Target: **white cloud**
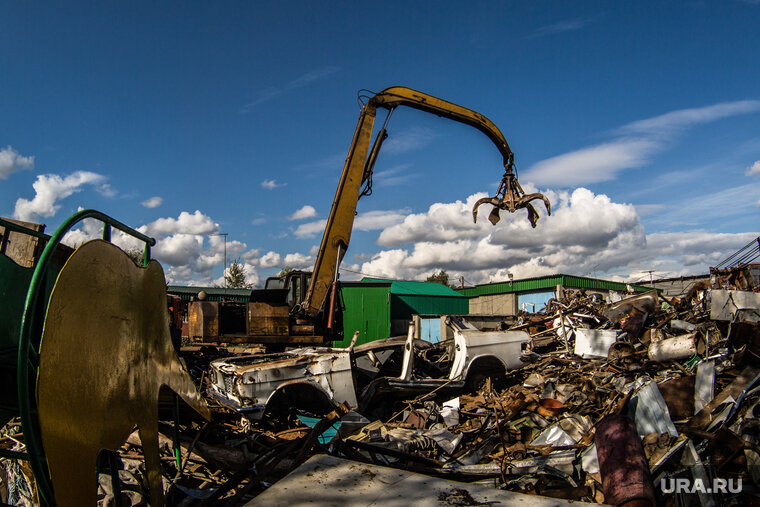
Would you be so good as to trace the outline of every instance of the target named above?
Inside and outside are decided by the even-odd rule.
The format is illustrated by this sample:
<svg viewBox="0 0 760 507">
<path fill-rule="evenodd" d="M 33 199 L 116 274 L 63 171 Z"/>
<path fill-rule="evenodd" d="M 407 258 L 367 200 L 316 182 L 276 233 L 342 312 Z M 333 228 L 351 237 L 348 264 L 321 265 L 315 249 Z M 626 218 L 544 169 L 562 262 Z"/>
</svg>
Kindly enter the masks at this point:
<svg viewBox="0 0 760 507">
<path fill-rule="evenodd" d="M 260 266 L 262 269 L 280 267 L 282 266 L 282 259 L 279 253 L 272 251 L 270 251 L 260 258 Z"/>
<path fill-rule="evenodd" d="M 111 185 L 107 183 L 104 183 L 96 187 L 96 191 L 105 197 L 109 198 L 113 198 L 117 195 L 117 191 L 111 187 Z"/>
<path fill-rule="evenodd" d="M 471 283 L 483 283 L 508 279 L 508 272 L 519 278 L 560 273 L 634 279 L 630 276 L 621 277 L 620 273 L 639 273 L 656 268 L 659 276 L 677 276 L 707 272 L 707 267 L 714 264 L 751 240 L 757 233 L 717 234 L 703 231 L 645 234 L 635 207 L 631 204 L 615 203 L 608 196 L 581 187 L 572 192 L 545 192 L 552 202 L 554 210 L 552 216 L 541 216 L 541 227 L 532 230 L 523 212 L 513 215 L 502 212 L 502 220 L 495 226 L 472 223 L 471 206 L 482 194 L 471 195 L 466 202 L 436 203 L 424 213 L 408 215 L 402 223 L 383 229 L 378 243 L 392 248 L 377 252 L 357 270 L 372 276 L 422 280 L 438 269 L 445 269 L 454 277 L 463 276 Z"/>
<path fill-rule="evenodd" d="M 374 172 L 373 177 L 374 186 L 379 187 L 386 187 L 402 185 L 419 176 L 419 174 L 410 172 L 411 164 L 400 164 L 389 169 L 381 171 Z"/>
<path fill-rule="evenodd" d="M 522 210 L 515 215 L 502 212 L 502 220 L 493 228 L 485 219 L 476 224 L 472 222 L 471 207 L 483 194 L 476 194 L 469 197 L 466 202 L 432 204 L 426 213 L 409 215 L 403 222 L 385 229 L 381 234 L 378 242 L 385 246 L 399 246 L 410 243 L 410 249 L 395 249 L 381 252 L 362 265 L 361 272 L 392 277 L 406 277 L 419 278 L 437 269 L 445 269 L 462 274 L 470 281 L 486 281 L 506 265 L 515 273 L 541 273 L 553 271 L 575 272 L 592 258 L 599 262 L 599 251 L 624 250 L 620 245 L 625 245 L 632 252 L 646 241 L 633 205 L 612 203 L 606 195 L 595 195 L 587 189 L 578 189 L 574 192 L 546 193 L 554 205 L 555 211 L 551 217 L 542 217 L 542 228 L 532 229 Z"/>
<path fill-rule="evenodd" d="M 345 164 L 346 156 L 346 152 L 337 152 L 330 155 L 316 159 L 310 157 L 309 161 L 292 167 L 291 171 L 308 172 L 313 172 L 314 169 L 327 169 L 335 171 L 335 170 L 340 171 L 341 167 Z"/>
<path fill-rule="evenodd" d="M 277 183 L 276 180 L 264 180 L 261 182 L 261 186 L 266 189 L 271 190 L 276 189 L 274 188 L 282 187 L 287 185 L 287 183 Z"/>
<path fill-rule="evenodd" d="M 296 78 L 280 87 L 270 87 L 259 92 L 256 98 L 243 106 L 240 113 L 249 113 L 258 105 L 273 99 L 288 91 L 295 90 L 306 86 L 313 82 L 329 76 L 339 71 L 339 67 L 328 66 L 310 71 Z"/>
<path fill-rule="evenodd" d="M 176 219 L 171 217 L 164 218 L 160 218 L 144 226 L 141 231 L 149 235 L 164 235 L 183 234 L 206 235 L 218 232 L 219 226 L 208 216 L 204 214 L 198 209 L 192 214 L 186 211 L 182 211 Z"/>
<path fill-rule="evenodd" d="M 644 216 L 659 212 L 665 210 L 666 206 L 663 204 L 638 204 L 634 206 L 639 216 Z"/>
<path fill-rule="evenodd" d="M 580 16 L 582 17 L 570 18 L 545 26 L 539 28 L 527 38 L 536 38 L 560 33 L 580 30 L 594 19 L 588 16 Z"/>
<path fill-rule="evenodd" d="M 573 151 L 537 162 L 524 173 L 523 179 L 540 185 L 565 186 L 574 186 L 601 182 L 615 179 L 620 171 L 643 166 L 648 163 L 651 156 L 666 148 L 669 140 L 688 127 L 738 115 L 754 113 L 760 111 L 760 100 L 744 100 L 733 102 L 721 103 L 704 107 L 679 110 L 642 120 L 632 122 L 614 131 L 618 138 L 611 141 Z"/>
<path fill-rule="evenodd" d="M 402 130 L 397 133 L 391 133 L 383 145 L 383 153 L 393 155 L 405 153 L 419 149 L 430 143 L 437 136 L 431 129 L 423 127 L 412 127 L 405 130 Z"/>
<path fill-rule="evenodd" d="M 83 220 L 77 228 L 69 231 L 64 237 L 62 241 L 63 243 L 73 247 L 78 246 L 89 240 L 103 237 L 102 236 L 103 226 L 100 221 L 88 218 Z M 118 235 L 120 231 L 113 229 L 112 234 Z M 85 208 L 79 207 L 77 211 L 81 211 Z"/>
<path fill-rule="evenodd" d="M 361 213 L 354 220 L 353 230 L 357 230 L 366 231 L 384 229 L 398 223 L 404 221 L 406 210 L 378 210 Z M 299 239 L 311 238 L 323 234 L 327 221 L 326 219 L 301 224 L 295 229 L 294 234 Z"/>
<path fill-rule="evenodd" d="M 684 128 L 699 124 L 706 123 L 733 116 L 752 113 L 760 111 L 760 100 L 744 100 L 740 101 L 720 103 L 704 107 L 679 110 L 671 112 L 651 118 L 632 122 L 619 129 L 621 133 L 634 133 L 648 135 L 667 135 Z"/>
<path fill-rule="evenodd" d="M 155 208 L 161 205 L 163 201 L 162 197 L 156 196 L 155 196 L 141 202 L 141 205 L 147 208 Z"/>
<path fill-rule="evenodd" d="M 426 213 L 408 215 L 399 223 L 386 228 L 381 233 L 378 239 L 378 244 L 385 246 L 397 246 L 412 242 L 428 241 L 439 242 L 478 237 L 487 234 L 490 226 L 486 220 L 480 220 L 477 224 L 473 223 L 471 211 L 473 206 L 478 199 L 486 197 L 486 193 L 480 193 L 470 196 L 465 203 L 458 200 L 453 203 L 435 203 L 431 205 Z"/>
<path fill-rule="evenodd" d="M 34 221 L 41 217 L 49 217 L 55 215 L 61 206 L 58 202 L 81 190 L 86 185 L 96 185 L 104 181 L 105 177 L 99 174 L 83 171 L 78 171 L 64 177 L 53 174 L 39 175 L 33 185 L 35 192 L 34 198 L 30 200 L 20 198 L 15 202 L 14 217 L 21 220 Z"/>
<path fill-rule="evenodd" d="M 13 173 L 22 170 L 28 170 L 34 168 L 34 156 L 23 156 L 21 155 L 9 145 L 4 149 L 0 150 L 0 179 L 6 179 Z"/>
<path fill-rule="evenodd" d="M 572 186 L 613 180 L 621 170 L 642 166 L 648 161 L 648 157 L 657 149 L 658 145 L 651 141 L 640 139 L 623 139 L 581 149 L 550 158 L 536 163 L 525 173 L 524 178 L 536 184 L 544 185 L 549 184 L 559 186 Z"/>
<path fill-rule="evenodd" d="M 728 188 L 718 191 L 707 189 L 705 194 L 697 195 L 673 196 L 667 213 L 662 214 L 661 223 L 668 224 L 672 227 L 684 224 L 692 224 L 696 222 L 695 217 L 703 217 L 700 222 L 707 220 L 715 221 L 720 220 L 725 221 L 732 217 L 746 218 L 748 213 L 752 213 L 756 195 L 760 195 L 760 181 L 755 181 L 742 185 Z"/>
<path fill-rule="evenodd" d="M 754 162 L 754 164 L 747 169 L 746 174 L 747 176 L 760 175 L 760 160 Z"/>
<path fill-rule="evenodd" d="M 301 269 L 301 270 L 314 268 L 313 267 L 315 259 L 312 255 L 304 255 L 300 253 L 290 253 L 285 256 L 283 261 L 283 265 L 291 267 L 295 269 Z"/>
<path fill-rule="evenodd" d="M 313 217 L 317 215 L 315 208 L 309 205 L 305 205 L 288 217 L 288 220 L 294 221 L 295 220 L 300 220 Z"/>
<path fill-rule="evenodd" d="M 377 210 L 360 213 L 355 217 L 353 229 L 358 230 L 367 231 L 374 230 L 383 229 L 402 222 L 409 210 Z"/>
<path fill-rule="evenodd" d="M 217 235 L 213 235 L 219 228 L 212 218 L 197 210 L 193 213 L 183 211 L 176 217 L 163 217 L 137 228 L 138 231 L 155 238 L 157 242 L 151 251 L 153 257 L 160 262 L 164 268 L 167 283 L 204 286 L 214 284 L 223 285 L 222 270 L 225 264 L 225 246 L 228 266 L 234 259 L 240 259 L 246 270 L 247 282 L 258 287 L 260 279 L 259 270 L 281 266 L 281 255 L 271 251 L 260 257 L 258 249 L 249 249 L 245 243 Z M 102 233 L 102 223 L 87 218 L 83 223 L 66 235 L 63 242 L 72 246 L 100 237 Z M 117 230 L 112 230 L 112 241 L 124 250 L 143 250 L 144 243 Z M 307 257 L 294 254 L 293 260 L 303 262 Z"/>
<path fill-rule="evenodd" d="M 202 265 L 198 266 L 201 270 L 209 264 L 206 259 L 202 259 L 203 248 L 204 244 L 204 238 L 198 235 L 178 233 L 160 239 L 153 249 L 153 256 L 163 262 L 174 266 L 188 264 L 192 260 L 201 259 L 201 264 Z"/>
<path fill-rule="evenodd" d="M 323 219 L 317 221 L 305 223 L 298 226 L 294 232 L 295 236 L 300 239 L 313 237 L 319 234 L 323 233 L 327 220 Z"/>
</svg>

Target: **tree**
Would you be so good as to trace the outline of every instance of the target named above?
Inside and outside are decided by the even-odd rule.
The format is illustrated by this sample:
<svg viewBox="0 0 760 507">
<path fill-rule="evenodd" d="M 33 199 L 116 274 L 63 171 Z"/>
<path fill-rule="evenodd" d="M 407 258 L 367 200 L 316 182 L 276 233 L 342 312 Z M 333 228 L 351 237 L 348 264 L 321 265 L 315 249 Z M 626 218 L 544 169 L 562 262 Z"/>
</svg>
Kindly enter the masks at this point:
<svg viewBox="0 0 760 507">
<path fill-rule="evenodd" d="M 250 288 L 251 286 L 246 279 L 246 271 L 245 266 L 241 263 L 239 258 L 236 258 L 231 264 L 225 275 L 225 280 L 229 288 Z"/>
<path fill-rule="evenodd" d="M 428 282 L 440 283 L 446 286 L 449 286 L 449 276 L 446 271 L 442 269 L 437 273 L 432 274 L 425 280 Z"/>
<path fill-rule="evenodd" d="M 144 251 L 137 249 L 129 249 L 124 251 L 133 261 L 138 267 L 143 267 L 143 259 Z"/>
<path fill-rule="evenodd" d="M 286 265 L 281 268 L 280 272 L 276 275 L 277 278 L 281 278 L 285 276 L 289 273 L 295 270 L 293 268 L 289 266 Z"/>
</svg>

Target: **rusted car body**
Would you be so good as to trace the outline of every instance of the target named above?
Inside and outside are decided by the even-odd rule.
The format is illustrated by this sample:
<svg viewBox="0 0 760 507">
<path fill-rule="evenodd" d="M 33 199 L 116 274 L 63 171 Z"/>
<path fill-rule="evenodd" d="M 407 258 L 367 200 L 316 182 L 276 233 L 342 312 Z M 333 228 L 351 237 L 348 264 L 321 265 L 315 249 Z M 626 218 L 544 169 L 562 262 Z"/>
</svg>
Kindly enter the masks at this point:
<svg viewBox="0 0 760 507">
<path fill-rule="evenodd" d="M 455 318 L 451 325 L 454 329 L 454 338 L 437 345 L 414 339 L 412 326 L 406 338 L 392 338 L 369 343 L 359 347 L 335 348 L 309 347 L 276 354 L 253 354 L 216 360 L 211 363 L 211 394 L 225 404 L 258 419 L 279 397 L 290 406 L 302 407 L 334 405 L 345 402 L 371 412 L 380 405 L 387 406 L 398 399 L 427 393 L 434 389 L 439 396 L 455 396 L 486 376 L 496 376 L 521 365 L 520 353 L 531 337 L 524 331 L 480 332 Z"/>
<path fill-rule="evenodd" d="M 212 394 L 225 404 L 237 410 L 248 413 L 254 418 L 260 418 L 268 404 L 276 393 L 295 386 L 308 387 L 314 395 L 321 395 L 331 400 L 345 401 L 355 406 L 357 402 L 353 378 L 351 350 L 347 349 L 324 348 L 309 347 L 281 353 L 267 354 L 253 354 L 216 360 L 211 363 Z"/>
</svg>

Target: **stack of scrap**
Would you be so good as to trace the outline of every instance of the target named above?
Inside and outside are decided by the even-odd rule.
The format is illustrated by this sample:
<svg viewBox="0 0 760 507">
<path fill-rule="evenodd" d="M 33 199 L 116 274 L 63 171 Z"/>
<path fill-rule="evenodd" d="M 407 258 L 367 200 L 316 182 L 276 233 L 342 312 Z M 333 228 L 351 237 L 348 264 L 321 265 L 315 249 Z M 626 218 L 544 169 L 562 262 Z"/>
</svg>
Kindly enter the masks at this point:
<svg viewBox="0 0 760 507">
<path fill-rule="evenodd" d="M 680 299 L 663 297 L 654 291 L 607 304 L 598 296 L 576 292 L 549 303 L 543 313 L 521 314 L 505 328 L 528 331 L 531 339 L 521 356 L 521 365 L 499 378 L 487 378 L 477 388 L 446 401 L 424 394 L 395 404 L 392 417 L 371 417 L 384 410 L 360 410 L 345 404 L 328 413 L 310 414 L 293 406 L 291 413 L 254 419 L 207 398 L 213 419 L 208 422 L 183 409 L 176 418 L 170 407 L 162 407 L 159 428 L 164 491 L 168 505 L 244 505 L 318 453 L 366 467 L 368 481 L 380 466 L 461 483 L 479 483 L 469 492 L 463 484 L 461 494 L 481 498 L 483 484 L 499 490 L 565 500 L 622 505 L 633 501 L 642 505 L 746 505 L 756 502 L 760 476 L 760 354 L 759 293 L 726 288 L 712 290 L 701 288 Z M 110 460 L 105 455 L 98 465 L 98 496 L 100 505 L 111 505 L 118 495 L 122 505 L 143 505 L 150 500 L 140 440 L 135 431 Z M 25 452 L 18 420 L 13 420 L 0 432 L 0 498 L 3 502 L 32 505 L 36 501 L 33 475 L 11 454 Z M 185 360 L 198 385 L 209 387 L 207 361 L 220 356 L 216 350 L 185 351 Z M 299 486 L 311 476 L 301 474 Z"/>
<path fill-rule="evenodd" d="M 755 316 L 760 304 L 757 293 L 734 291 L 711 291 L 683 299 L 666 299 L 654 291 L 606 305 L 597 297 L 576 293 L 547 305 L 547 314 L 523 314 L 513 329 L 528 329 L 533 337 L 529 364 L 509 372 L 499 384 L 486 383 L 479 391 L 439 405 L 431 401 L 408 400 L 407 410 L 388 421 L 373 421 L 350 435 L 336 437 L 329 449 L 335 456 L 465 481 L 488 479 L 501 489 L 546 496 L 619 505 L 636 499 L 651 504 L 744 504 L 756 495 L 760 484 L 758 432 L 760 409 L 760 330 Z"/>
</svg>

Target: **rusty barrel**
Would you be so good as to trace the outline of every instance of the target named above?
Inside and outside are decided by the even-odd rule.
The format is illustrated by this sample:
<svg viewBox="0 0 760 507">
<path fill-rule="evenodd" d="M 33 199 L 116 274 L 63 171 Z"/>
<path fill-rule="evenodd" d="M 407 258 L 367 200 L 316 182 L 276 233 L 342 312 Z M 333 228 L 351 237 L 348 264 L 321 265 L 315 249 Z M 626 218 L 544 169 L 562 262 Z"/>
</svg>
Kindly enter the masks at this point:
<svg viewBox="0 0 760 507">
<path fill-rule="evenodd" d="M 618 506 L 655 506 L 655 499 L 654 488 L 650 477 L 648 464 L 640 439 L 633 421 L 629 417 L 622 415 L 606 417 L 597 427 L 595 435 L 595 440 L 603 490 L 605 498 L 605 503 Z"/>
</svg>

